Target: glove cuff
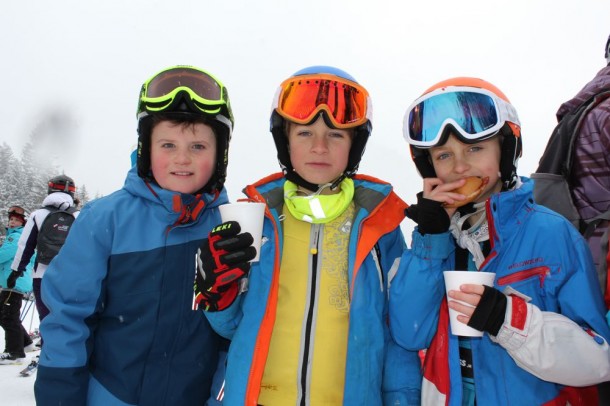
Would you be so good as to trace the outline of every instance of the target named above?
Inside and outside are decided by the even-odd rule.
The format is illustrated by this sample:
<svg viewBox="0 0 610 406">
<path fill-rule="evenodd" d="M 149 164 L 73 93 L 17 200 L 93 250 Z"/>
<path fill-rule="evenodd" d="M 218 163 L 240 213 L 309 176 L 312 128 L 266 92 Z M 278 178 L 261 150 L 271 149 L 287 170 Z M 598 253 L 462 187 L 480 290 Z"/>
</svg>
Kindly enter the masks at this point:
<svg viewBox="0 0 610 406">
<path fill-rule="evenodd" d="M 219 291 L 214 288 L 208 291 L 202 292 L 202 298 L 200 308 L 203 307 L 203 310 L 210 312 L 222 311 L 231 306 L 237 297 L 239 290 L 239 285 L 237 280 L 232 283 L 223 287 L 222 291 Z"/>
<path fill-rule="evenodd" d="M 507 304 L 507 297 L 501 292 L 495 288 L 484 285 L 484 292 L 478 305 L 475 309 L 468 323 L 469 326 L 480 331 L 484 331 L 496 337 L 505 319 L 505 315 Z"/>
<path fill-rule="evenodd" d="M 449 230 L 450 223 L 450 219 L 446 211 L 443 207 L 441 202 L 429 199 L 423 197 L 423 193 L 421 191 L 417 196 L 418 200 L 416 213 L 417 215 L 418 230 L 422 235 L 429 234 L 440 234 Z"/>
</svg>

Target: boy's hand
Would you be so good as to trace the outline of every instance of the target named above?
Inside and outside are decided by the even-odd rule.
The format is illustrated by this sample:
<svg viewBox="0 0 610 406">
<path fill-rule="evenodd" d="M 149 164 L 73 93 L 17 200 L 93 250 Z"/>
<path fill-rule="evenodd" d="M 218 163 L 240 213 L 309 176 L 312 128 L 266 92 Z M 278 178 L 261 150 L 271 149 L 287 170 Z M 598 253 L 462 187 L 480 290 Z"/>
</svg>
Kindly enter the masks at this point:
<svg viewBox="0 0 610 406">
<path fill-rule="evenodd" d="M 213 229 L 198 251 L 197 256 L 196 301 L 202 303 L 204 309 L 210 311 L 222 310 L 231 305 L 238 294 L 238 280 L 250 270 L 250 262 L 256 255 L 256 249 L 252 247 L 253 239 L 250 233 L 240 233 L 241 229 L 238 222 L 232 221 L 221 224 Z"/>
<path fill-rule="evenodd" d="M 423 188 L 423 197 L 432 200 L 445 204 L 453 204 L 464 199 L 465 195 L 453 192 L 457 188 L 463 186 L 466 181 L 463 178 L 452 182 L 444 183 L 438 178 L 425 178 Z M 445 208 L 446 212 L 450 218 L 456 210 L 455 208 Z"/>
<path fill-rule="evenodd" d="M 483 285 L 471 284 L 465 284 L 460 287 L 460 291 L 453 290 L 449 292 L 449 297 L 472 305 L 468 306 L 455 301 L 449 301 L 449 307 L 461 313 L 463 313 L 457 316 L 458 320 L 479 331 L 485 331 L 494 336 L 497 335 L 505 319 L 505 315 L 507 304 L 507 299 L 505 295 L 495 288 Z"/>
<path fill-rule="evenodd" d="M 449 230 L 450 223 L 450 219 L 446 211 L 442 206 L 442 203 L 431 199 L 424 198 L 422 192 L 417 194 L 417 204 L 409 206 L 405 211 L 405 215 L 417 223 L 419 232 L 421 235 L 430 234 L 439 234 Z"/>
</svg>

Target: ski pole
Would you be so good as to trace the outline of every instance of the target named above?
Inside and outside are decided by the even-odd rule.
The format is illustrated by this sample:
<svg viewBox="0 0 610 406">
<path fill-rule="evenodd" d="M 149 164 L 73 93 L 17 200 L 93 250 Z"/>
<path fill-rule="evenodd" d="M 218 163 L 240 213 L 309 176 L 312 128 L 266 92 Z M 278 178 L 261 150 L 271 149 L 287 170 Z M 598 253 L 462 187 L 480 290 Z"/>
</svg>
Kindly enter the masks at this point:
<svg viewBox="0 0 610 406">
<path fill-rule="evenodd" d="M 28 299 L 27 302 L 30 302 L 24 305 L 21 311 L 20 317 L 20 321 L 23 322 L 32 305 L 33 302 L 32 301 Z M 25 298 L 25 295 L 24 296 Z"/>
<path fill-rule="evenodd" d="M 31 311 L 29 327 L 28 329 L 28 333 L 30 333 L 32 332 L 32 328 L 34 313 L 35 308 L 33 308 L 34 301 L 30 301 L 30 307 Z M 30 298 L 31 300 L 31 295 Z"/>
</svg>

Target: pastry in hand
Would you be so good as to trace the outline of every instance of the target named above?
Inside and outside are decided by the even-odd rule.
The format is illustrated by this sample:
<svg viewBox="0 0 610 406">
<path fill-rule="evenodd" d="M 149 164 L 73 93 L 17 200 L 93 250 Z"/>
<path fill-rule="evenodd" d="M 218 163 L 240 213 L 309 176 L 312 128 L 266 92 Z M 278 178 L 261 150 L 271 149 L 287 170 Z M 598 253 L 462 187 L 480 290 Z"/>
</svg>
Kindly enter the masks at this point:
<svg viewBox="0 0 610 406">
<path fill-rule="evenodd" d="M 477 176 L 472 176 L 465 178 L 466 182 L 461 186 L 451 191 L 466 196 L 463 200 L 456 201 L 450 204 L 445 203 L 443 206 L 446 208 L 455 208 L 460 207 L 477 199 L 483 192 L 484 188 L 489 181 L 489 177 L 482 178 Z"/>
</svg>

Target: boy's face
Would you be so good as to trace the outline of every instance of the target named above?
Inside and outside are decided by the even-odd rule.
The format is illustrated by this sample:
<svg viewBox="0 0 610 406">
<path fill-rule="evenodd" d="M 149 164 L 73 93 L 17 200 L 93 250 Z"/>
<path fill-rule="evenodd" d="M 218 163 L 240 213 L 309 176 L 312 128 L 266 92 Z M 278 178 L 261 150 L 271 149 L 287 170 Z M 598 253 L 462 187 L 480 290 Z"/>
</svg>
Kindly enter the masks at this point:
<svg viewBox="0 0 610 406">
<path fill-rule="evenodd" d="M 460 142 L 452 133 L 445 144 L 441 146 L 430 148 L 430 155 L 437 177 L 444 183 L 455 181 L 470 176 L 489 177 L 489 181 L 482 194 L 476 201 L 479 202 L 485 201 L 489 196 L 501 190 L 501 181 L 499 171 L 499 165 L 501 156 L 500 141 L 500 137 L 497 136 L 474 144 L 467 144 Z"/>
<path fill-rule="evenodd" d="M 216 162 L 216 137 L 211 127 L 201 123 L 189 124 L 185 125 L 173 123 L 169 121 L 162 121 L 153 128 L 151 135 L 151 169 L 155 179 L 162 188 L 172 191 L 190 194 L 197 192 L 209 181 L 214 171 Z"/>
<path fill-rule="evenodd" d="M 314 184 L 325 184 L 336 180 L 346 169 L 350 150 L 352 142 L 353 130 L 345 130 L 329 128 L 321 117 L 309 125 L 302 125 L 294 123 L 289 124 L 287 133 L 291 163 L 296 172 L 307 181 Z"/>
</svg>

